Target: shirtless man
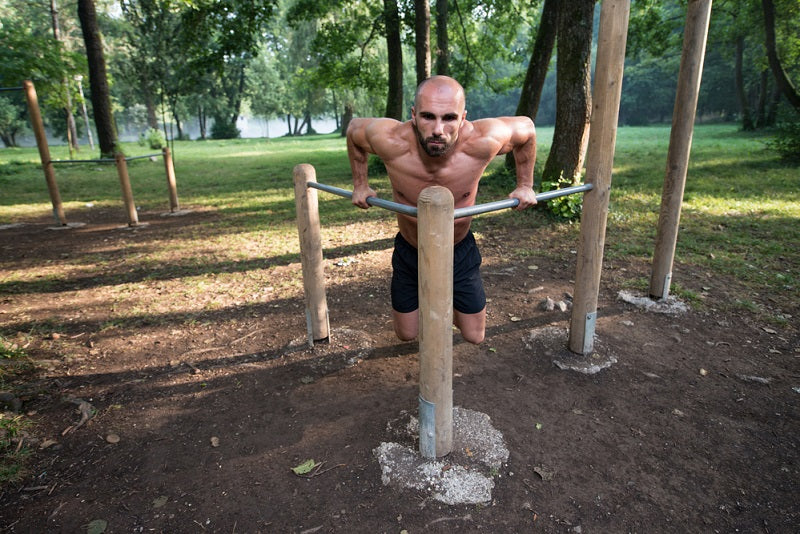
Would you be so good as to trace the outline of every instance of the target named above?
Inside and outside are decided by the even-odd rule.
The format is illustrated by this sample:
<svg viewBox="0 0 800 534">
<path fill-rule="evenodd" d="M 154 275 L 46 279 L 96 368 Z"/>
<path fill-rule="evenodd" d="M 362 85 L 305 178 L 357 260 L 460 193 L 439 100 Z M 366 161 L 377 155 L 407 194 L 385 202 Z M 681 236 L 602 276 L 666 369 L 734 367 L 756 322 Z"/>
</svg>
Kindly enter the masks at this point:
<svg viewBox="0 0 800 534">
<path fill-rule="evenodd" d="M 410 121 L 402 122 L 386 118 L 353 118 L 347 130 L 347 145 L 354 183 L 352 201 L 357 207 L 368 208 L 367 199 L 378 195 L 368 184 L 368 153 L 375 154 L 383 160 L 391 182 L 394 201 L 415 207 L 421 190 L 433 185 L 445 186 L 453 193 L 455 209 L 475 205 L 479 181 L 485 169 L 496 156 L 514 151 L 518 184 L 508 197 L 519 199 L 518 211 L 534 205 L 536 198 L 532 188 L 536 148 L 535 127 L 528 117 L 505 117 L 466 121 L 465 92 L 456 80 L 445 76 L 435 76 L 422 82 L 417 91 Z M 470 230 L 471 217 L 464 217 L 454 221 L 454 321 L 465 340 L 477 344 L 483 341 L 486 321 L 485 296 L 479 272 L 481 258 Z M 394 269 L 391 288 L 394 326 L 397 336 L 403 340 L 413 340 L 418 333 L 417 254 L 417 218 L 397 214 L 399 232 L 396 238 L 392 264 Z"/>
</svg>

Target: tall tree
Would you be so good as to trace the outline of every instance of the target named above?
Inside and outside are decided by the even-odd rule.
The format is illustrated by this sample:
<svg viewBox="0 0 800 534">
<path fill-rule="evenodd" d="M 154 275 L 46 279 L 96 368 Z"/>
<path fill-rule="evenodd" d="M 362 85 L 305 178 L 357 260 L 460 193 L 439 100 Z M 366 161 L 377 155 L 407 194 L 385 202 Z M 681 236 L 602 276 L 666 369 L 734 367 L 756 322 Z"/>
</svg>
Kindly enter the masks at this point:
<svg viewBox="0 0 800 534">
<path fill-rule="evenodd" d="M 435 72 L 439 75 L 449 75 L 449 59 L 450 53 L 449 48 L 448 25 L 448 0 L 436 0 L 436 53 L 436 63 Z"/>
<path fill-rule="evenodd" d="M 69 78 L 65 76 L 62 81 L 65 97 L 65 105 L 64 110 L 66 119 L 67 131 L 67 138 L 70 148 L 75 150 L 79 150 L 77 129 L 72 109 L 72 99 Z M 58 13 L 58 9 L 56 0 L 50 0 L 50 6 L 52 26 L 54 39 L 60 43 L 62 42 Z"/>
<path fill-rule="evenodd" d="M 558 7 L 558 0 L 545 0 L 543 5 L 542 14 L 535 39 L 534 46 L 527 69 L 515 115 L 529 117 L 535 121 L 539 106 L 542 92 L 550 64 L 557 33 Z M 512 153 L 508 153 L 505 161 L 506 167 L 511 169 L 515 168 L 515 160 Z"/>
<path fill-rule="evenodd" d="M 110 95 L 102 37 L 99 29 L 95 5 L 93 0 L 77 0 L 77 8 L 87 54 L 92 103 L 101 157 L 114 157 L 117 143 L 117 133 L 112 112 Z"/>
<path fill-rule="evenodd" d="M 400 17 L 397 0 L 384 0 L 384 21 L 386 28 L 386 36 L 388 59 L 388 86 L 385 116 L 399 120 L 403 120 L 403 71 L 402 48 L 400 25 Z"/>
<path fill-rule="evenodd" d="M 415 39 L 416 61 L 416 77 L 418 86 L 423 81 L 430 77 L 431 69 L 430 25 L 430 6 L 428 0 L 415 0 Z"/>
<path fill-rule="evenodd" d="M 769 64 L 775 78 L 777 84 L 786 98 L 795 110 L 800 114 L 800 95 L 783 67 L 777 51 L 776 36 L 775 6 L 773 0 L 762 0 L 766 39 L 766 47 Z"/>
<path fill-rule="evenodd" d="M 557 58 L 556 120 L 553 141 L 543 173 L 543 181 L 559 182 L 560 177 L 572 181 L 578 176 L 582 168 L 588 136 L 591 109 L 590 66 L 594 5 L 596 0 L 577 0 L 568 2 L 560 2 L 558 17 L 557 40 L 558 53 Z"/>
</svg>

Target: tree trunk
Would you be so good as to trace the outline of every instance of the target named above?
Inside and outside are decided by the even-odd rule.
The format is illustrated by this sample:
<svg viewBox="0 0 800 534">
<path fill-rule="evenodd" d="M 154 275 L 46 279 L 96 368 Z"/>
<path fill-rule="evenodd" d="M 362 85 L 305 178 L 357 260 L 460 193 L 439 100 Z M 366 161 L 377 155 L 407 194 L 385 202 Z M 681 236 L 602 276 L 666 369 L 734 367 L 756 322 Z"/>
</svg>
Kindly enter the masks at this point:
<svg viewBox="0 0 800 534">
<path fill-rule="evenodd" d="M 69 80 L 65 77 L 62 82 L 65 93 L 65 98 L 66 104 L 65 108 L 67 131 L 67 136 L 70 149 L 79 150 L 77 130 L 76 125 L 72 111 L 72 101 Z M 58 12 L 56 0 L 50 0 L 50 6 L 53 34 L 56 41 L 62 42 L 58 17 Z"/>
<path fill-rule="evenodd" d="M 756 128 L 762 128 L 766 126 L 766 106 L 768 95 L 769 77 L 769 73 L 767 69 L 763 69 L 760 74 L 759 91 L 756 114 Z"/>
<path fill-rule="evenodd" d="M 349 103 L 345 104 L 344 112 L 342 117 L 341 136 L 345 138 L 349 124 L 353 117 L 353 112 L 354 112 L 352 104 Z"/>
<path fill-rule="evenodd" d="M 200 133 L 200 139 L 205 140 L 207 135 L 206 130 L 206 115 L 204 110 L 202 106 L 198 106 L 198 121 Z"/>
<path fill-rule="evenodd" d="M 532 54 L 528 66 L 516 112 L 517 116 L 527 116 L 534 120 L 537 114 L 543 88 L 549 67 L 556 38 L 558 14 L 558 0 L 545 0 Z M 512 153 L 508 153 L 505 162 L 507 168 L 515 169 L 515 161 Z"/>
<path fill-rule="evenodd" d="M 106 158 L 113 157 L 116 149 L 117 141 L 117 134 L 111 108 L 110 94 L 106 71 L 106 65 L 102 45 L 102 40 L 97 21 L 95 6 L 93 0 L 77 0 L 77 7 L 87 55 L 92 104 L 101 157 Z"/>
<path fill-rule="evenodd" d="M 595 0 L 577 0 L 570 2 L 560 2 L 558 18 L 557 40 L 558 44 L 557 69 L 556 119 L 552 145 L 543 174 L 542 180 L 556 182 L 562 177 L 572 181 L 581 171 L 586 148 L 591 111 L 590 68 L 593 16 Z"/>
<path fill-rule="evenodd" d="M 776 125 L 778 109 L 782 93 L 780 89 L 776 84 L 773 89 L 770 102 L 768 107 L 765 125 L 770 126 Z"/>
<path fill-rule="evenodd" d="M 148 127 L 152 129 L 158 129 L 158 121 L 156 111 L 156 106 L 153 97 L 153 93 L 151 89 L 151 85 L 148 80 L 147 76 L 143 76 L 141 89 L 144 95 Z"/>
<path fill-rule="evenodd" d="M 416 61 L 416 76 L 418 84 L 430 77 L 431 69 L 430 28 L 430 6 L 428 0 L 415 0 L 415 39 Z"/>
<path fill-rule="evenodd" d="M 402 49 L 400 30 L 400 21 L 397 0 L 384 0 L 384 16 L 386 27 L 386 34 L 388 58 L 388 84 L 387 101 L 385 117 L 402 120 L 403 116 L 403 72 Z"/>
<path fill-rule="evenodd" d="M 735 82 L 737 98 L 739 102 L 742 124 L 742 129 L 746 131 L 751 131 L 755 129 L 751 114 L 744 81 L 743 68 L 744 40 L 744 36 L 739 36 L 736 38 L 735 51 Z"/>
<path fill-rule="evenodd" d="M 762 4 L 764 12 L 765 32 L 766 49 L 770 67 L 776 80 L 777 85 L 781 90 L 783 94 L 796 111 L 800 114 L 800 94 L 793 85 L 782 65 L 777 54 L 777 50 L 775 32 L 775 8 L 772 0 L 762 0 Z"/>
<path fill-rule="evenodd" d="M 436 74 L 441 75 L 449 75 L 449 59 L 450 55 L 449 50 L 448 23 L 448 0 L 436 0 L 436 32 L 437 36 L 436 49 Z"/>
</svg>

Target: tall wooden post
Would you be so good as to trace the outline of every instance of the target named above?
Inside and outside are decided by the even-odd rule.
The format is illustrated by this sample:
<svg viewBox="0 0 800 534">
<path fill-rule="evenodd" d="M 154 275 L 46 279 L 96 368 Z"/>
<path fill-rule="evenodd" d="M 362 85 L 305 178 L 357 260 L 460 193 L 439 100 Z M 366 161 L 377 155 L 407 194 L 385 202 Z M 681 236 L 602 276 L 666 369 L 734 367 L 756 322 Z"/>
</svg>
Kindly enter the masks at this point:
<svg viewBox="0 0 800 534">
<path fill-rule="evenodd" d="M 171 152 L 167 146 L 162 149 L 163 158 L 165 166 L 167 182 L 170 200 L 170 211 L 174 212 L 179 209 L 176 181 L 175 174 Z"/>
<path fill-rule="evenodd" d="M 586 164 L 586 183 L 593 183 L 593 189 L 586 193 L 584 197 L 579 245 L 577 258 L 576 279 L 568 345 L 571 352 L 588 355 L 593 350 L 594 336 L 607 218 L 623 72 L 630 7 L 630 0 L 603 0 L 601 10 L 594 87 L 592 102 L 593 107 Z"/>
<path fill-rule="evenodd" d="M 307 187 L 307 182 L 316 182 L 316 174 L 313 165 L 301 164 L 294 167 L 293 174 L 297 221 L 300 244 L 303 282 L 305 295 L 308 336 L 308 345 L 313 348 L 314 342 L 328 342 L 330 337 L 328 309 L 326 297 L 325 284 L 317 190 Z"/>
<path fill-rule="evenodd" d="M 452 362 L 453 286 L 453 250 L 454 228 L 453 220 L 454 202 L 452 193 L 446 187 L 432 186 L 423 190 L 418 199 L 419 332 L 420 382 L 419 408 L 420 452 L 423 457 L 430 458 L 441 457 L 451 452 L 453 440 Z"/>
<path fill-rule="evenodd" d="M 36 91 L 33 83 L 29 80 L 25 80 L 23 83 L 24 90 L 31 123 L 34 133 L 53 209 L 53 213 L 57 222 L 63 226 L 67 224 L 51 158 L 39 105 Z"/>
<path fill-rule="evenodd" d="M 677 241 L 681 210 L 688 168 L 695 117 L 708 31 L 712 0 L 689 0 L 684 35 L 684 39 L 667 161 L 649 291 L 652 299 L 667 299 L 671 285 L 672 271 Z"/>
<path fill-rule="evenodd" d="M 124 154 L 117 152 L 115 155 L 115 161 L 121 188 L 123 200 L 127 214 L 129 227 L 138 225 L 138 217 L 133 196 L 127 167 L 127 163 Z"/>
</svg>

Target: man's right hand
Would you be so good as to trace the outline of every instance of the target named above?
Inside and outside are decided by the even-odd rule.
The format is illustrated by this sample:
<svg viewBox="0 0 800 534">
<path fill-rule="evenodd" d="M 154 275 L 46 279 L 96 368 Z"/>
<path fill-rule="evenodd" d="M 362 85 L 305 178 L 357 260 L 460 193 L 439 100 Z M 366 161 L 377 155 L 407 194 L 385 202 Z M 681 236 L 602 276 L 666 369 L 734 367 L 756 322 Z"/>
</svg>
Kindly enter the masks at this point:
<svg viewBox="0 0 800 534">
<path fill-rule="evenodd" d="M 367 186 L 359 187 L 354 189 L 352 196 L 352 203 L 357 206 L 363 209 L 366 209 L 370 207 L 367 202 L 367 198 L 372 197 L 377 197 L 377 193 L 371 188 Z"/>
</svg>

